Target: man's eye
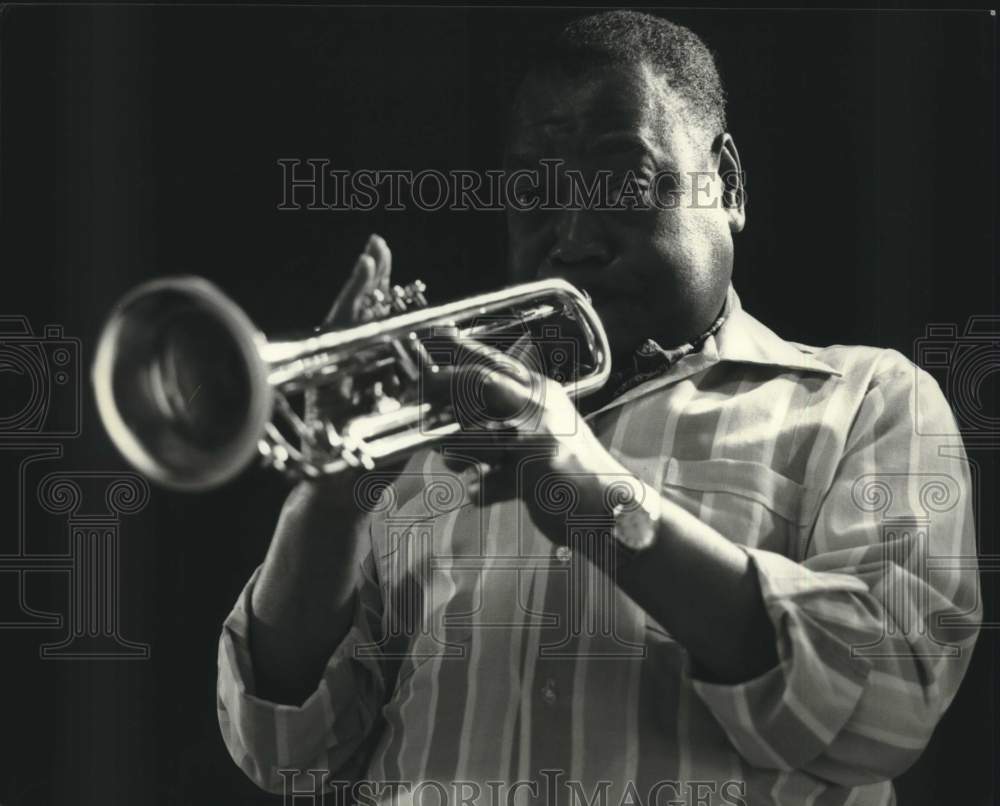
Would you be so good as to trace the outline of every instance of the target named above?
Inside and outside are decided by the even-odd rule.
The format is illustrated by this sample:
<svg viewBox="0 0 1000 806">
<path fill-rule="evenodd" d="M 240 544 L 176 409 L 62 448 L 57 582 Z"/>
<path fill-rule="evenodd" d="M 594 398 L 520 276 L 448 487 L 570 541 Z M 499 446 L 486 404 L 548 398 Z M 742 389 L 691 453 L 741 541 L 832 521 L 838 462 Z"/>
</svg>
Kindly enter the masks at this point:
<svg viewBox="0 0 1000 806">
<path fill-rule="evenodd" d="M 655 190 L 659 193 L 664 194 L 677 192 L 681 187 L 679 176 L 674 172 L 664 172 L 656 175 L 655 180 L 652 184 L 655 185 Z"/>
<path fill-rule="evenodd" d="M 612 205 L 623 205 L 629 207 L 646 202 L 649 197 L 651 186 L 650 180 L 630 172 L 623 175 L 615 176 L 610 183 L 610 201 Z"/>
</svg>

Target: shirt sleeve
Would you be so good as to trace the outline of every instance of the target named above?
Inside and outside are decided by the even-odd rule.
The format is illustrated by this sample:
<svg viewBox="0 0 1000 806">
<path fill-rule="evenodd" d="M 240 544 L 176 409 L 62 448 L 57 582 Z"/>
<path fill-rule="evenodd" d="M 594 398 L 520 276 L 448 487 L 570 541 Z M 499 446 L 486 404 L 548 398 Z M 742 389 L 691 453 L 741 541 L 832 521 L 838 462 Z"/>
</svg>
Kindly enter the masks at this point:
<svg viewBox="0 0 1000 806">
<path fill-rule="evenodd" d="M 329 659 L 316 689 L 299 707 L 267 701 L 255 696 L 254 671 L 249 650 L 247 614 L 260 567 L 255 570 L 223 626 L 218 650 L 217 713 L 222 736 L 232 758 L 250 779 L 268 792 L 283 793 L 286 783 L 290 790 L 302 790 L 294 776 L 312 770 L 331 773 L 329 780 L 346 779 L 364 771 L 360 767 L 374 737 L 374 728 L 387 692 L 386 670 L 379 648 L 382 602 L 374 562 L 370 552 L 364 562 L 362 577 L 357 592 L 351 629 Z M 326 780 L 317 773 L 311 780 Z"/>
<path fill-rule="evenodd" d="M 833 481 L 817 509 L 801 563 L 770 551 L 747 548 L 778 643 L 779 665 L 753 680 L 726 686 L 692 678 L 694 690 L 719 721 L 733 745 L 748 762 L 762 768 L 803 771 L 837 785 L 856 786 L 896 777 L 917 760 L 965 674 L 979 629 L 981 613 L 970 474 L 953 415 L 935 380 L 896 352 L 886 351 L 850 428 Z"/>
</svg>

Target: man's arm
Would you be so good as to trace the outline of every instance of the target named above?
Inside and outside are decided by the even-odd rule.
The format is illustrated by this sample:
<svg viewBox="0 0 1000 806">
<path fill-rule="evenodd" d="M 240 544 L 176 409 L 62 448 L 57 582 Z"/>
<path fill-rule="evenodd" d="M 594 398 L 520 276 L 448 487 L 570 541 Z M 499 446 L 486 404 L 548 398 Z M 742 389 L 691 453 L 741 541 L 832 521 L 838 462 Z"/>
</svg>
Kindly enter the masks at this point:
<svg viewBox="0 0 1000 806">
<path fill-rule="evenodd" d="M 342 473 L 338 477 L 299 484 L 287 499 L 253 594 L 248 615 L 251 649 L 260 695 L 283 703 L 297 705 L 314 690 L 324 663 L 349 630 L 353 609 L 353 592 L 358 585 L 360 560 L 367 549 L 367 534 L 362 526 L 366 516 L 353 498 L 357 474 Z M 388 294 L 392 257 L 386 242 L 372 234 L 324 321 L 325 328 L 345 327 L 371 320 L 377 315 L 367 302 L 375 290 Z M 328 411 L 349 405 L 340 388 L 320 387 L 306 391 L 306 421 L 321 432 Z"/>
<path fill-rule="evenodd" d="M 288 500 L 268 558 L 253 574 L 224 625 L 219 644 L 218 717 L 223 739 L 234 761 L 260 788 L 279 793 L 287 785 L 299 791 L 314 784 L 305 771 L 318 768 L 348 779 L 357 772 L 375 735 L 374 727 L 394 674 L 379 649 L 382 637 L 382 599 L 377 564 L 370 546 L 369 520 L 356 515 L 329 522 L 331 502 L 322 498 L 320 490 L 299 488 Z M 267 591 L 263 588 L 268 572 L 272 580 Z M 316 568 L 306 568 L 311 559 Z"/>
<path fill-rule="evenodd" d="M 757 575 L 746 551 L 673 502 L 663 498 L 656 542 L 635 562 L 627 564 L 616 574 L 618 585 L 684 647 L 710 679 L 720 683 L 738 683 L 758 676 L 778 663 L 775 631 L 765 607 Z"/>
<path fill-rule="evenodd" d="M 740 754 L 751 764 L 771 769 L 802 769 L 826 781 L 851 786 L 885 780 L 901 773 L 917 758 L 955 694 L 968 665 L 981 615 L 969 471 L 952 413 L 934 380 L 894 351 L 881 351 L 874 366 L 858 364 L 857 371 L 868 387 L 858 408 L 844 414 L 841 457 L 813 517 L 811 532 L 802 535 L 802 555 L 794 560 L 777 553 L 741 546 L 664 499 L 656 544 L 633 560 L 617 577 L 622 588 L 685 647 L 693 664 L 685 672 Z M 515 441 L 529 435 L 546 447 L 541 460 L 524 464 L 521 485 L 511 469 L 472 494 L 482 499 L 522 494 L 538 528 L 558 543 L 566 540 L 565 512 L 553 512 L 538 491 L 553 476 L 573 488 L 574 512 L 604 516 L 625 470 L 573 416 L 575 411 L 559 389 L 549 386 L 536 402 L 540 418 L 520 430 L 516 419 L 503 437 Z M 520 369 L 480 345 L 466 347 L 487 369 L 471 365 L 455 371 L 477 374 L 464 385 L 478 382 L 499 419 L 524 409 L 533 397 Z M 882 520 L 856 500 L 856 484 L 872 476 L 904 485 L 890 517 L 902 517 L 910 527 L 886 531 Z M 938 487 L 942 479 L 950 489 L 943 503 Z"/>
<path fill-rule="evenodd" d="M 337 769 L 349 767 L 363 752 L 386 694 L 388 675 L 378 648 L 381 632 L 381 590 L 371 546 L 369 512 L 354 499 L 356 475 L 345 473 L 331 479 L 302 483 L 288 496 L 265 560 L 252 577 L 224 625 L 219 645 L 218 718 L 226 745 L 237 764 L 263 789 L 282 791 L 282 770 Z M 366 305 L 369 295 L 377 289 L 387 293 L 392 257 L 383 240 L 372 235 L 326 319 L 326 327 L 342 327 L 371 319 L 378 314 Z M 323 388 L 306 392 L 306 421 L 322 426 L 321 414 L 345 404 L 340 389 Z"/>
<path fill-rule="evenodd" d="M 833 481 L 816 514 L 805 559 L 800 563 L 773 552 L 740 547 L 665 500 L 657 544 L 619 578 L 621 586 L 686 648 L 696 663 L 692 684 L 743 757 L 756 766 L 785 770 L 798 769 L 839 785 L 854 786 L 896 777 L 916 760 L 957 690 L 970 660 L 981 614 L 969 470 L 959 440 L 925 435 L 957 432 L 953 416 L 936 383 L 925 373 L 915 385 L 915 368 L 900 355 L 886 351 L 854 422 Z M 893 499 L 884 516 L 899 519 L 893 530 L 858 497 L 858 484 L 881 484 Z"/>
<path fill-rule="evenodd" d="M 288 497 L 251 597 L 251 608 L 248 614 L 251 658 L 255 669 L 257 696 L 274 702 L 299 706 L 315 689 L 328 658 L 345 637 L 353 620 L 355 591 L 361 584 L 360 568 L 368 547 L 365 513 L 359 511 L 352 495 L 353 484 L 340 478 L 334 483 L 301 482 Z"/>
<path fill-rule="evenodd" d="M 748 679 L 777 664 L 774 630 L 763 603 L 758 580 L 745 551 L 674 503 L 663 500 L 657 543 L 645 552 L 628 574 L 618 576 L 617 583 L 665 628 L 718 680 L 732 683 Z M 483 488 L 472 491 L 481 504 L 522 494 L 536 526 L 556 543 L 566 541 L 565 511 L 549 506 L 542 491 L 548 479 L 557 478 L 574 488 L 575 512 L 607 517 L 607 503 L 630 472 L 607 451 L 583 420 L 561 386 L 553 381 L 531 380 L 531 373 L 517 361 L 475 341 L 455 336 L 453 363 L 435 376 L 442 395 L 477 388 L 495 420 L 506 420 L 507 429 L 495 435 L 500 444 L 532 440 L 538 460 L 506 465 L 491 473 Z M 450 402 L 458 409 L 466 402 L 459 397 Z M 496 453 L 482 457 L 487 463 L 496 459 Z"/>
</svg>

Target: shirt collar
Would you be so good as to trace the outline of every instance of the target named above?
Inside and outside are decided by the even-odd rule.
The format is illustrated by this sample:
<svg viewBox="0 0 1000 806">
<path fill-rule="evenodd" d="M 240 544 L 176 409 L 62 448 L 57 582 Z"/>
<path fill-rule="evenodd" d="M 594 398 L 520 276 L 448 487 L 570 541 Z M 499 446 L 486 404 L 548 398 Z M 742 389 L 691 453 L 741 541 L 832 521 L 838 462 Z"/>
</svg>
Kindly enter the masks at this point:
<svg viewBox="0 0 1000 806">
<path fill-rule="evenodd" d="M 590 417 L 698 373 L 717 363 L 724 362 L 752 364 L 826 375 L 840 376 L 840 372 L 812 355 L 804 348 L 784 340 L 744 310 L 734 287 L 730 284 L 722 316 L 724 320 L 718 331 L 705 339 L 700 349 L 683 356 L 661 374 L 630 389 L 588 415 Z"/>
<path fill-rule="evenodd" d="M 609 382 L 609 390 L 613 399 L 651 379 L 661 376 L 686 356 L 699 351 L 708 339 L 720 330 L 731 310 L 731 301 L 728 297 L 721 313 L 707 330 L 695 339 L 679 346 L 667 349 L 651 338 L 647 338 L 634 352 L 632 358 L 632 366 L 622 372 L 613 374 Z"/>
<path fill-rule="evenodd" d="M 784 340 L 744 310 L 735 289 L 730 284 L 727 296 L 727 305 L 730 309 L 730 314 L 716 336 L 718 360 L 765 365 L 829 375 L 842 375 L 839 371 L 816 358 L 803 347 Z"/>
</svg>

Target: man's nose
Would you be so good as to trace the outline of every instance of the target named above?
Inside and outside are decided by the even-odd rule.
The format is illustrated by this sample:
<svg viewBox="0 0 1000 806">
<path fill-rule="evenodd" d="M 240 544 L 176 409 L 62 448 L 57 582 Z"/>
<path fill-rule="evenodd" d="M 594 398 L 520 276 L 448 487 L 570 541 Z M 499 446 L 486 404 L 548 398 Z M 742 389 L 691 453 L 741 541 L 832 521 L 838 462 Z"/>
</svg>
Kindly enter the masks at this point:
<svg viewBox="0 0 1000 806">
<path fill-rule="evenodd" d="M 610 261 L 611 253 L 605 237 L 593 214 L 585 210 L 565 210 L 560 212 L 555 228 L 555 241 L 549 253 L 549 261 L 555 268 L 570 267 L 576 264 L 602 265 Z"/>
</svg>

